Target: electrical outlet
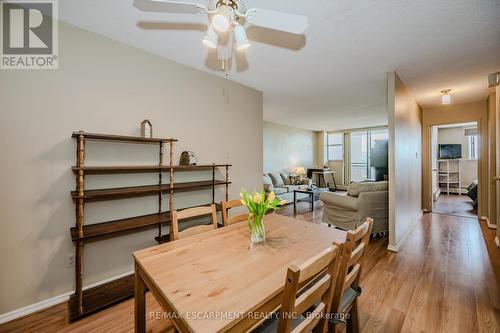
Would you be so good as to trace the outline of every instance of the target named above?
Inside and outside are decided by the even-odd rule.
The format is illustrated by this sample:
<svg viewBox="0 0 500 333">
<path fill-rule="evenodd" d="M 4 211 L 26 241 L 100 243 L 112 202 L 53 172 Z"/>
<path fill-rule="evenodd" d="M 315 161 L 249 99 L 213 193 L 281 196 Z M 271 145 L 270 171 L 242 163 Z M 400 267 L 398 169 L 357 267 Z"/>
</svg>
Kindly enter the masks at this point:
<svg viewBox="0 0 500 333">
<path fill-rule="evenodd" d="M 75 255 L 73 254 L 68 254 L 67 256 L 66 267 L 67 269 L 75 267 Z"/>
</svg>

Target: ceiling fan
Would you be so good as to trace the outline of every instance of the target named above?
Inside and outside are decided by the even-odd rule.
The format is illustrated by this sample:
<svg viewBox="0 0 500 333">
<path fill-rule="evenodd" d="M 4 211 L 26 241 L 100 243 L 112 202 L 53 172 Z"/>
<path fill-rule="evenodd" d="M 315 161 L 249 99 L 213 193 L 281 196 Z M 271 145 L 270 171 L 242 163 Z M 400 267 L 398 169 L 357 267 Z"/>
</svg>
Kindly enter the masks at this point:
<svg viewBox="0 0 500 333">
<path fill-rule="evenodd" d="M 177 13 L 184 14 L 208 15 L 209 25 L 202 43 L 207 47 L 213 49 L 217 49 L 217 58 L 223 62 L 228 60 L 232 55 L 233 48 L 239 51 L 247 49 L 250 45 L 244 26 L 247 23 L 252 25 L 261 27 L 299 35 L 304 33 L 308 27 L 308 18 L 304 16 L 257 8 L 247 8 L 246 0 L 208 0 L 208 5 L 197 3 L 166 0 L 134 0 L 134 6 L 142 11 L 151 12 Z"/>
</svg>

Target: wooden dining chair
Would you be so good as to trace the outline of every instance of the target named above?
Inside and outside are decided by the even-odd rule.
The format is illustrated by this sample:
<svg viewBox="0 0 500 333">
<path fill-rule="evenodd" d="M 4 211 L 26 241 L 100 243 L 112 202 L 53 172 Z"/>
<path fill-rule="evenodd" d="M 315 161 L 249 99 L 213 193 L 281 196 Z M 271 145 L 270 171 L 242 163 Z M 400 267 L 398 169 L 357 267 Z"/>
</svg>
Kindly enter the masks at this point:
<svg viewBox="0 0 500 333">
<path fill-rule="evenodd" d="M 334 244 L 300 265 L 293 265 L 288 268 L 282 302 L 280 309 L 278 320 L 272 320 L 265 322 L 253 332 L 268 333 L 274 332 L 285 333 L 325 332 L 327 325 L 326 315 L 330 310 L 333 293 L 333 289 L 336 283 L 340 254 L 339 246 Z"/>
<path fill-rule="evenodd" d="M 354 230 L 348 231 L 346 239 L 342 249 L 338 277 L 334 291 L 331 309 L 330 323 L 336 333 L 344 332 L 348 329 L 350 332 L 359 333 L 359 323 L 357 303 L 357 299 L 361 292 L 359 285 L 361 270 L 361 266 L 360 261 L 364 254 L 369 243 L 373 222 L 372 218 L 367 218 L 363 224 Z M 349 319 L 345 319 L 347 314 L 350 314 Z"/>
<path fill-rule="evenodd" d="M 214 203 L 210 206 L 198 207 L 187 209 L 180 211 L 173 211 L 172 216 L 170 236 L 171 241 L 173 241 L 190 236 L 211 230 L 217 229 L 217 222 L 216 207 Z M 202 225 L 191 227 L 183 231 L 179 231 L 179 220 L 189 219 L 199 217 L 210 215 L 211 217 L 211 225 Z"/>
<path fill-rule="evenodd" d="M 228 216 L 229 212 L 230 209 L 236 207 L 243 206 L 240 200 L 235 199 L 235 200 L 226 201 L 222 201 L 221 204 L 222 214 L 222 218 L 224 226 L 227 226 L 236 223 L 237 223 L 249 220 L 248 219 L 249 214 L 247 213 L 243 213 L 234 215 L 230 217 Z"/>
</svg>

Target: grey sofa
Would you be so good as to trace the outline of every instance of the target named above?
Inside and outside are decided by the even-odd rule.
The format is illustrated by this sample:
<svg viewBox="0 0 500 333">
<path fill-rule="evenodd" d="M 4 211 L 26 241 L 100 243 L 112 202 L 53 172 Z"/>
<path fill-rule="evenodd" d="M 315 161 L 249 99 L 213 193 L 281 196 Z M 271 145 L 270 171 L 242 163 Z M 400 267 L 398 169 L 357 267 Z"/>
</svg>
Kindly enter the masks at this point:
<svg viewBox="0 0 500 333">
<path fill-rule="evenodd" d="M 371 217 L 374 221 L 372 235 L 379 234 L 384 234 L 388 232 L 388 181 L 382 181 L 380 182 L 370 182 L 352 183 L 348 189 L 347 195 L 329 192 L 321 193 L 320 198 L 324 204 L 323 222 L 344 230 L 352 230 L 359 226 L 366 217 Z"/>
<path fill-rule="evenodd" d="M 290 180 L 290 176 L 282 173 L 281 174 L 275 173 L 263 174 L 263 181 L 264 189 L 266 193 L 275 192 L 276 196 L 282 200 L 286 200 L 288 203 L 292 203 L 294 195 L 294 190 L 299 189 L 306 189 L 312 185 L 312 181 L 306 178 L 303 183 L 299 185 L 291 185 Z M 310 197 L 306 194 L 297 193 L 297 200 Z"/>
</svg>

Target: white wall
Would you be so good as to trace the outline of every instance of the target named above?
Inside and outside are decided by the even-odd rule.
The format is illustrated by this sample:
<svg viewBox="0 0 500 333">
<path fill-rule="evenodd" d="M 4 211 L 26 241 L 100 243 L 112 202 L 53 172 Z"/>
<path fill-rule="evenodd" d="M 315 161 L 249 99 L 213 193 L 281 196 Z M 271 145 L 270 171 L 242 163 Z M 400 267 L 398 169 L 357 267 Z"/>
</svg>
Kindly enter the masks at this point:
<svg viewBox="0 0 500 333">
<path fill-rule="evenodd" d="M 389 139 L 389 249 L 398 251 L 408 236 L 414 223 L 421 213 L 422 205 L 422 163 L 421 159 L 422 149 L 422 127 L 421 108 L 396 73 L 389 73 L 388 78 Z"/>
<path fill-rule="evenodd" d="M 86 31 L 60 23 L 60 63 L 58 71 L 30 71 L 2 70 L 0 74 L 0 156 L 2 168 L 0 182 L 0 314 L 74 289 L 74 269 L 66 269 L 67 255 L 75 252 L 70 236 L 70 227 L 75 226 L 75 209 L 69 193 L 75 188 L 75 178 L 70 169 L 75 162 L 75 143 L 70 137 L 73 130 L 135 135 L 140 135 L 139 124 L 145 117 L 152 121 L 155 136 L 176 138 L 180 140 L 175 146 L 175 163 L 183 150 L 193 150 L 201 163 L 232 162 L 230 196 L 237 197 L 240 188 L 257 188 L 261 186 L 262 162 L 262 93 L 233 82 L 177 64 Z M 85 245 L 85 285 L 132 270 L 132 251 L 155 245 L 154 230 Z M 157 164 L 157 147 L 103 143 L 88 143 L 87 164 Z M 86 224 L 156 212 L 157 198 L 149 197 L 87 204 L 86 209 Z M 88 188 L 156 183 L 158 175 L 125 175 L 121 176 L 88 176 Z M 192 192 L 179 194 L 175 202 L 176 207 L 205 203 L 211 198 L 210 191 L 198 193 Z M 176 175 L 177 180 L 211 177 L 209 174 Z M 216 200 L 222 200 L 223 191 L 219 188 Z"/>
<path fill-rule="evenodd" d="M 439 128 L 438 131 L 438 144 L 462 144 L 462 159 L 469 159 L 471 158 L 469 150 L 469 143 L 468 138 L 465 134 L 465 128 L 470 128 L 470 126 L 465 127 L 461 127 Z"/>
<path fill-rule="evenodd" d="M 273 172 L 277 173 L 281 172 L 286 173 L 295 172 L 297 167 L 312 168 L 315 164 L 317 141 L 316 132 L 282 125 L 266 122 L 264 122 L 263 131 L 263 169 L 265 173 L 269 173 Z"/>
</svg>

